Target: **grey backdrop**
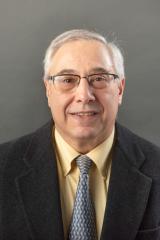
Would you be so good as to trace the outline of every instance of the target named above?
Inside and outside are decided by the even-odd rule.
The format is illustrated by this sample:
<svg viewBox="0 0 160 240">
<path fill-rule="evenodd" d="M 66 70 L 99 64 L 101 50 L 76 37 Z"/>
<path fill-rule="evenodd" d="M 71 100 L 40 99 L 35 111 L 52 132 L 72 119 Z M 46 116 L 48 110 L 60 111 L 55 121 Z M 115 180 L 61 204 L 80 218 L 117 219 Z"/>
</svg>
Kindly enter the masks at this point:
<svg viewBox="0 0 160 240">
<path fill-rule="evenodd" d="M 47 121 L 50 117 L 50 113 L 48 109 L 42 78 L 43 73 L 42 66 L 42 62 L 45 51 L 53 37 L 66 30 L 73 28 L 89 28 L 100 32 L 111 37 L 117 36 L 120 44 L 124 50 L 126 70 L 126 89 L 123 103 L 118 116 L 120 122 L 128 127 L 140 135 L 157 144 L 160 145 L 160 109 L 159 105 L 160 101 L 160 50 L 159 46 L 160 42 L 160 0 L 154 0 L 74 0 L 0 0 L 0 142 L 4 142 L 28 133 L 39 127 Z"/>
</svg>

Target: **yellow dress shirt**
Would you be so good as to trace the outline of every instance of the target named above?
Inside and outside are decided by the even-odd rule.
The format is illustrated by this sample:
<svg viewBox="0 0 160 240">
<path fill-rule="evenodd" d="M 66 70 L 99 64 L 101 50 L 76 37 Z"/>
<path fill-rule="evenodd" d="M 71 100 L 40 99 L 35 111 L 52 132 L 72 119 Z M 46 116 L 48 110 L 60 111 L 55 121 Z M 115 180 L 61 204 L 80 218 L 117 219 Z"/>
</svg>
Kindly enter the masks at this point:
<svg viewBox="0 0 160 240">
<path fill-rule="evenodd" d="M 74 203 L 79 177 L 80 172 L 74 160 L 80 153 L 74 149 L 64 140 L 56 129 L 53 132 L 53 141 L 56 148 L 56 152 L 58 171 L 60 187 L 60 193 L 62 213 L 62 217 L 63 221 L 65 238 L 67 239 L 70 222 L 71 220 Z M 94 163 L 90 170 L 90 188 L 93 202 L 95 208 L 96 220 L 98 239 L 100 239 L 101 232 L 103 223 L 105 209 L 107 198 L 108 186 L 110 177 L 111 161 L 111 151 L 114 139 L 114 134 L 115 130 L 113 129 L 111 135 L 102 143 L 85 155 L 91 158 Z"/>
</svg>

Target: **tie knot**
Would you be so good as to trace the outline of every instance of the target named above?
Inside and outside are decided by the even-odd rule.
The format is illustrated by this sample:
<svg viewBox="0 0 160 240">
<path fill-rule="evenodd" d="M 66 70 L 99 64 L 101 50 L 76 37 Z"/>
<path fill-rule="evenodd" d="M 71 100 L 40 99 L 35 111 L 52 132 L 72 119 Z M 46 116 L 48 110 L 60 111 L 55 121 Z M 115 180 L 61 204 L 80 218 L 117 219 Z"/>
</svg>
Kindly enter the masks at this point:
<svg viewBox="0 0 160 240">
<path fill-rule="evenodd" d="M 92 163 L 92 160 L 86 155 L 80 155 L 76 160 L 77 166 L 79 167 L 80 171 L 80 173 L 84 173 L 88 174 L 90 168 Z"/>
</svg>

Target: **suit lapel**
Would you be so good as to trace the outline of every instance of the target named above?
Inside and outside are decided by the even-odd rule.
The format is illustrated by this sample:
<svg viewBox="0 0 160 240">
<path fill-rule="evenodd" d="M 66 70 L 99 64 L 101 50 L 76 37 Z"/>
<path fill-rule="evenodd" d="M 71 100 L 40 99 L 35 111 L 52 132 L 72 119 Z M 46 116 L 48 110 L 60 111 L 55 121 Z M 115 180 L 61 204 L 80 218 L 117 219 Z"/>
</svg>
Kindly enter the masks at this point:
<svg viewBox="0 0 160 240">
<path fill-rule="evenodd" d="M 139 169 L 145 159 L 143 153 L 138 149 L 132 141 L 132 143 L 121 134 L 118 128 L 118 133 L 119 139 L 117 139 L 114 150 L 112 164 L 110 182 L 108 192 L 108 198 L 106 207 L 104 220 L 101 237 L 101 240 L 107 239 L 110 240 L 131 240 L 135 239 L 136 234 L 139 228 L 146 206 L 151 186 L 152 180 L 148 177 L 141 173 Z"/>
<path fill-rule="evenodd" d="M 16 178 L 16 182 L 18 193 L 19 198 L 21 203 L 23 207 L 24 214 L 33 239 L 44 239 L 51 240 L 55 239 L 60 240 L 64 239 L 63 230 L 63 226 L 61 214 L 58 177 L 57 173 L 56 158 L 53 149 L 51 138 L 51 130 L 48 126 L 36 134 L 31 143 L 26 155 L 24 156 L 25 170 L 27 165 L 29 169 Z"/>
</svg>

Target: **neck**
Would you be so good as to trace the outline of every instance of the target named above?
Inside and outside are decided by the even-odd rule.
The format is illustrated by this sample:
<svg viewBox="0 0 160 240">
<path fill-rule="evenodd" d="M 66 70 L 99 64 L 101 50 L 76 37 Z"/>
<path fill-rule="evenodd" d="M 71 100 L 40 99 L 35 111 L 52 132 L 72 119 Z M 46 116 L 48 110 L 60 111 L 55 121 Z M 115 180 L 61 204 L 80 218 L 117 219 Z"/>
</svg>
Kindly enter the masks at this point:
<svg viewBox="0 0 160 240">
<path fill-rule="evenodd" d="M 64 136 L 63 135 L 63 134 L 56 129 L 57 131 L 65 142 L 69 145 L 79 153 L 82 154 L 86 154 L 91 151 L 107 139 L 108 139 L 112 132 L 112 131 L 105 135 L 98 138 L 89 138 L 91 139 L 85 138 L 87 139 L 83 138 L 75 139 Z"/>
<path fill-rule="evenodd" d="M 96 142 L 98 141 L 92 142 L 82 140 L 84 141 L 82 141 L 74 142 L 76 141 L 72 142 L 71 141 L 69 142 L 66 141 L 69 145 L 73 147 L 76 151 L 82 154 L 86 154 L 92 150 L 104 141 L 105 139 L 101 141 Z"/>
</svg>

